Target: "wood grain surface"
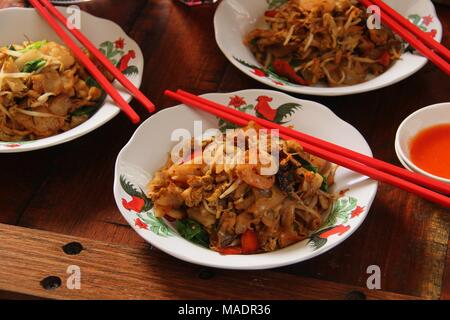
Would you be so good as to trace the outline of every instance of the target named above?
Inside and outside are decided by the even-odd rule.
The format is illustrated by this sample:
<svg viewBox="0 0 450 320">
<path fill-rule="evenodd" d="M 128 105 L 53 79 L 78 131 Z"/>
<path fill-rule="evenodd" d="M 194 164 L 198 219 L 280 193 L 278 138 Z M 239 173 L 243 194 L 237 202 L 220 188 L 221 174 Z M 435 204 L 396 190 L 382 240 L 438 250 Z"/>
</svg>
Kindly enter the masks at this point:
<svg viewBox="0 0 450 320">
<path fill-rule="evenodd" d="M 196 297 L 221 298 L 267 297 L 261 288 L 244 281 L 255 274 L 250 272 L 220 272 L 224 291 L 211 290 L 211 282 L 198 280 L 196 273 L 199 268 L 182 262 L 159 252 L 144 251 L 145 243 L 126 223 L 115 206 L 112 191 L 114 161 L 118 153 L 136 129 L 122 114 L 100 128 L 77 140 L 49 149 L 23 154 L 3 154 L 0 158 L 2 181 L 0 185 L 0 223 L 25 227 L 29 230 L 2 227 L 0 235 L 7 242 L 1 244 L 0 261 L 11 263 L 10 268 L 0 267 L 0 290 L 53 298 L 70 298 L 78 295 L 109 298 L 134 297 L 159 298 L 184 298 L 191 294 Z M 392 293 L 429 299 L 450 298 L 450 264 L 448 252 L 450 221 L 450 212 L 388 185 L 381 184 L 375 201 L 365 222 L 350 238 L 333 250 L 309 261 L 271 271 L 257 273 L 264 281 L 264 288 L 271 292 L 271 298 L 284 298 L 288 296 L 281 288 L 292 283 L 306 286 L 307 290 L 297 290 L 298 298 L 320 298 L 341 297 L 346 290 L 366 287 L 367 266 L 379 265 L 382 273 L 382 293 L 370 292 L 371 296 L 398 297 Z M 163 89 L 185 89 L 196 93 L 223 92 L 254 88 L 268 88 L 244 75 L 229 63 L 218 48 L 214 40 L 213 17 L 216 5 L 189 8 L 172 0 L 101 0 L 88 3 L 82 7 L 91 13 L 116 22 L 141 46 L 146 60 L 142 90 L 161 110 L 175 104 L 163 95 Z M 399 165 L 394 149 L 395 132 L 402 120 L 415 110 L 434 103 L 450 101 L 450 79 L 429 63 L 416 74 L 390 87 L 367 93 L 343 97 L 294 96 L 319 102 L 333 110 L 338 116 L 355 126 L 365 137 L 377 158 Z M 57 269 L 71 261 L 49 247 L 52 243 L 59 245 L 71 237 L 83 237 L 97 249 L 92 254 L 98 263 L 86 262 L 86 272 L 102 279 L 90 285 L 86 283 L 89 293 L 70 293 L 63 290 L 43 293 L 30 282 L 38 280 L 21 273 L 22 280 L 11 283 L 11 267 L 26 258 L 42 254 L 33 270 L 35 276 L 44 277 L 50 270 L 61 276 L 65 271 Z M 134 266 L 137 270 L 130 270 L 130 284 L 107 283 L 114 278 L 119 282 L 121 274 L 116 274 L 103 262 L 112 262 L 112 256 L 123 261 L 124 266 Z M 19 249 L 20 258 L 14 258 L 12 241 L 4 237 L 5 231 L 24 235 L 28 233 L 36 248 Z M 450 8 L 437 4 L 437 11 L 444 28 L 444 44 L 450 48 Z M 170 279 L 183 289 L 178 292 L 163 279 Z M 143 119 L 149 116 L 133 102 Z M 155 294 L 144 293 L 149 285 Z M 81 264 L 85 255 L 80 255 L 77 261 Z"/>
<path fill-rule="evenodd" d="M 212 270 L 175 260 L 148 246 L 139 246 L 135 248 L 41 231 L 12 226 L 0 225 L 0 288 L 4 291 L 12 291 L 26 297 L 33 297 L 67 299 L 212 299 L 335 299 L 363 298 L 368 299 L 416 299 L 413 297 L 312 279 L 269 271 L 255 271 L 250 274 L 238 271 Z M 78 255 L 67 255 L 62 248 L 75 240 L 82 245 L 83 249 Z M 80 269 L 80 286 L 77 290 L 70 285 L 71 265 Z M 45 288 L 45 279 L 56 277 L 60 279 L 60 287 Z M 19 242 L 23 245 L 18 248 L 13 244 Z"/>
</svg>

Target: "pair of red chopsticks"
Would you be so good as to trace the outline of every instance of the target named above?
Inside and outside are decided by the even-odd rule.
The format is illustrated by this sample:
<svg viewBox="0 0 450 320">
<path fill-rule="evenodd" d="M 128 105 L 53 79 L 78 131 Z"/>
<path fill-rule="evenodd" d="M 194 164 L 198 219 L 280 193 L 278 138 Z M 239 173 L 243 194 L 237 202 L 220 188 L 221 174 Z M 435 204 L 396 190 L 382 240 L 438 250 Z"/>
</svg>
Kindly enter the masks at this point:
<svg viewBox="0 0 450 320">
<path fill-rule="evenodd" d="M 339 165 L 360 173 L 376 180 L 390 184 L 420 196 L 430 201 L 440 204 L 450 209 L 450 197 L 443 195 L 445 194 L 450 195 L 450 185 L 426 177 L 382 161 L 356 152 L 311 136 L 277 124 L 216 103 L 181 90 L 174 92 L 167 90 L 164 94 L 170 97 L 189 106 L 194 107 L 212 114 L 241 126 L 247 125 L 249 121 L 253 121 L 265 128 L 272 129 L 279 129 L 280 137 L 286 140 L 296 140 L 300 142 L 306 151 L 317 156 Z"/>
<path fill-rule="evenodd" d="M 70 49 L 79 62 L 88 70 L 91 75 L 114 101 L 117 105 L 131 120 L 134 124 L 140 122 L 140 117 L 123 98 L 115 87 L 108 80 L 89 58 L 78 46 L 71 38 L 62 27 L 54 18 L 60 21 L 63 26 L 69 26 L 67 19 L 47 0 L 28 0 L 32 5 L 47 22 L 61 39 Z M 132 84 L 130 80 L 125 76 L 76 28 L 67 28 L 70 32 L 115 78 L 150 112 L 154 112 L 155 108 L 152 102 L 136 87 Z"/>
<path fill-rule="evenodd" d="M 357 0 L 366 7 L 369 7 L 373 5 L 378 6 L 381 12 L 380 17 L 383 23 L 396 33 L 418 51 L 427 58 L 448 75 L 450 75 L 450 50 L 438 42 L 430 35 L 421 30 L 408 20 L 382 1 L 380 0 Z"/>
</svg>

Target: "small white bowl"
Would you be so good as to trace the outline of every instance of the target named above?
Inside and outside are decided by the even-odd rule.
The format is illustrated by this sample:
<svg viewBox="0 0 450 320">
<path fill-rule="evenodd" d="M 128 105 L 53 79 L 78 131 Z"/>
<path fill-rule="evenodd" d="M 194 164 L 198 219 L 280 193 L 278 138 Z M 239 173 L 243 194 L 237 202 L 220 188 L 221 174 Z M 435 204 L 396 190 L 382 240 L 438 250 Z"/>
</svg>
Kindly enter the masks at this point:
<svg viewBox="0 0 450 320">
<path fill-rule="evenodd" d="M 395 146 L 396 153 L 400 161 L 408 170 L 419 173 L 442 182 L 449 183 L 450 185 L 450 179 L 443 178 L 432 174 L 415 165 L 410 158 L 410 142 L 419 132 L 427 128 L 437 125 L 450 123 L 450 102 L 446 102 L 429 106 L 418 110 L 405 119 L 399 127 L 396 135 Z"/>
</svg>

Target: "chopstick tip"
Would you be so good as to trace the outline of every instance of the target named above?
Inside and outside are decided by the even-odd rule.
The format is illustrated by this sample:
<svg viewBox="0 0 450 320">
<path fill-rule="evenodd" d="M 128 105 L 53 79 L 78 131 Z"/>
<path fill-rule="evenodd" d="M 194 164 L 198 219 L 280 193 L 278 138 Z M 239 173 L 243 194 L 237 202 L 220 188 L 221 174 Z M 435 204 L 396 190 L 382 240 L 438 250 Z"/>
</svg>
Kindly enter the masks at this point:
<svg viewBox="0 0 450 320">
<path fill-rule="evenodd" d="M 171 97 L 176 94 L 176 93 L 168 89 L 167 88 L 164 92 L 164 95 Z"/>
<path fill-rule="evenodd" d="M 131 115 L 129 116 L 133 124 L 139 124 L 141 121 L 140 117 L 138 116 L 140 115 L 135 114 L 137 115 Z"/>
</svg>

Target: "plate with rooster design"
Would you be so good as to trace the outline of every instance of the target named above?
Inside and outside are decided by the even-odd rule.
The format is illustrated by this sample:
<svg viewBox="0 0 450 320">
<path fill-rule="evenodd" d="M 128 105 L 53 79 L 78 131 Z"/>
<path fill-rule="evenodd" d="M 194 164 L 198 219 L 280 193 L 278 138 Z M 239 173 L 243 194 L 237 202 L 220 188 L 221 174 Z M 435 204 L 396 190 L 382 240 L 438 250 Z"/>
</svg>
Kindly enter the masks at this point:
<svg viewBox="0 0 450 320">
<path fill-rule="evenodd" d="M 342 198 L 336 201 L 330 216 L 320 228 L 307 239 L 277 251 L 247 255 L 223 255 L 188 241 L 181 237 L 171 221 L 155 217 L 150 199 L 146 195 L 146 187 L 152 176 L 166 162 L 168 153 L 178 142 L 171 139 L 172 133 L 179 128 L 186 129 L 194 136 L 194 123 L 200 121 L 204 130 L 215 128 L 226 129 L 231 125 L 206 113 L 182 105 L 178 105 L 161 111 L 146 120 L 136 131 L 131 139 L 121 151 L 116 161 L 114 186 L 113 190 L 117 207 L 125 219 L 141 237 L 156 247 L 169 254 L 182 260 L 201 265 L 230 269 L 262 269 L 273 268 L 308 260 L 329 250 L 341 243 L 357 230 L 367 216 L 377 190 L 377 182 L 344 168 L 337 168 L 334 191 L 350 189 Z M 285 125 L 291 125 L 296 129 L 320 138 L 371 156 L 372 152 L 364 137 L 352 126 L 335 115 L 330 109 L 316 102 L 297 99 L 280 92 L 268 90 L 247 90 L 231 93 L 207 94 L 203 97 L 228 106 Z"/>
<path fill-rule="evenodd" d="M 396 62 L 383 73 L 364 82 L 353 85 L 332 87 L 319 84 L 312 86 L 299 85 L 291 82 L 275 73 L 269 68 L 264 68 L 256 59 L 252 52 L 244 43 L 244 38 L 250 31 L 260 27 L 262 18 L 267 10 L 272 9 L 287 2 L 287 0 L 223 0 L 219 6 L 214 17 L 214 22 L 216 42 L 223 53 L 232 64 L 248 76 L 262 83 L 280 90 L 290 92 L 321 96 L 338 96 L 354 94 L 376 90 L 396 83 L 410 76 L 421 69 L 429 60 L 412 50 L 406 50 Z M 386 3 L 422 30 L 434 37 L 437 41 L 441 41 L 443 33 L 442 25 L 438 17 L 433 3 L 429 0 L 404 0 L 400 1 L 392 0 L 385 0 Z"/>
<path fill-rule="evenodd" d="M 97 46 L 129 79 L 137 88 L 141 85 L 144 62 L 143 54 L 137 43 L 127 35 L 121 27 L 112 21 L 96 17 L 84 11 L 80 11 L 81 30 L 91 42 Z M 60 44 L 65 45 L 55 33 L 33 8 L 9 8 L 0 10 L 0 29 L 9 31 L 0 34 L 0 46 L 21 43 L 28 39 L 35 41 L 41 40 L 54 41 Z M 0 153 L 11 153 L 24 152 L 46 148 L 64 143 L 80 137 L 100 127 L 118 115 L 120 110 L 108 96 L 98 110 L 85 122 L 80 125 L 65 132 L 45 138 L 30 141 L 8 142 L 0 141 Z M 125 100 L 131 101 L 132 97 L 116 80 L 114 85 Z M 57 8 L 66 16 L 70 14 L 64 7 Z"/>
</svg>

